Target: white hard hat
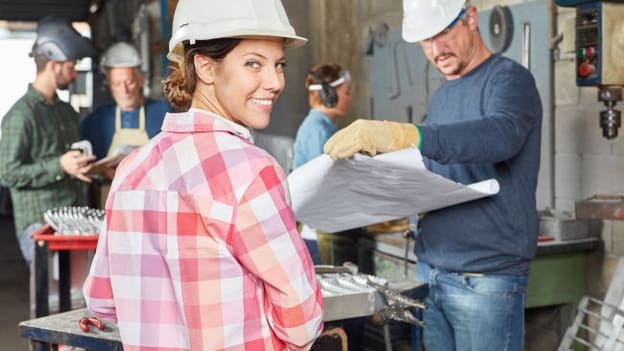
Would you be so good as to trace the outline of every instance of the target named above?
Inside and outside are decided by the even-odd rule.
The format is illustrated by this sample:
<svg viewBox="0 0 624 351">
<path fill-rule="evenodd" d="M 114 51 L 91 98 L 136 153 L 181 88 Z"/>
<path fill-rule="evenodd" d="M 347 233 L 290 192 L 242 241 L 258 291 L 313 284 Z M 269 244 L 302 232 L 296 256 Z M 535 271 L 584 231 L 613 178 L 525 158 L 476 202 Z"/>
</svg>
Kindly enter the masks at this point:
<svg viewBox="0 0 624 351">
<path fill-rule="evenodd" d="M 306 43 L 307 39 L 296 35 L 294 28 L 290 24 L 286 13 L 280 0 L 180 0 L 175 10 L 172 28 L 172 36 L 169 43 L 169 52 L 167 56 L 169 60 L 178 62 L 183 60 L 183 48 L 182 41 L 207 40 L 220 38 L 258 36 L 266 36 L 284 38 L 286 47 L 298 47 Z"/>
<path fill-rule="evenodd" d="M 418 42 L 434 36 L 442 31 L 457 18 L 465 4 L 465 0 L 403 0 L 403 11 L 402 36 L 405 41 L 410 42 Z"/>
<path fill-rule="evenodd" d="M 106 50 L 101 59 L 100 64 L 100 68 L 125 67 L 139 67 L 142 62 L 138 51 L 131 45 L 125 42 L 119 42 L 112 45 Z"/>
</svg>

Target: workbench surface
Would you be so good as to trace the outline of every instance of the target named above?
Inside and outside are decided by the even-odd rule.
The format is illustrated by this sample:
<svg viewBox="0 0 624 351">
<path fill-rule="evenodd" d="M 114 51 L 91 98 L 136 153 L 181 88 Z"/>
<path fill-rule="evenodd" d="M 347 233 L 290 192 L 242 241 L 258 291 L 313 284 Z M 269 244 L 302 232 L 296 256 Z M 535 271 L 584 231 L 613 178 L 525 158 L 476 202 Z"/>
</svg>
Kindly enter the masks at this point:
<svg viewBox="0 0 624 351">
<path fill-rule="evenodd" d="M 95 351 L 98 350 L 104 350 L 119 351 L 123 350 L 120 340 L 119 332 L 117 327 L 109 322 L 105 322 L 106 330 L 100 331 L 91 326 L 91 331 L 87 333 L 82 331 L 78 324 L 78 320 L 83 317 L 92 316 L 85 308 L 20 322 L 19 327 L 20 335 L 31 340 L 51 344 L 60 344 L 73 346 Z"/>
<path fill-rule="evenodd" d="M 115 324 L 105 321 L 106 328 L 102 332 L 91 326 L 91 332 L 83 332 L 78 325 L 78 320 L 83 317 L 92 316 L 85 308 L 80 309 L 24 321 L 19 324 L 19 331 L 21 336 L 42 344 L 59 344 L 84 348 L 91 351 L 104 350 L 123 350 L 120 340 L 119 330 Z M 367 316 L 373 314 L 373 307 L 379 307 L 377 303 L 371 304 L 372 293 L 355 293 L 350 295 L 338 296 L 332 295 L 323 297 L 325 310 L 324 317 L 325 322 L 339 320 L 343 317 Z M 395 287 L 403 286 L 403 288 L 410 287 L 410 298 L 423 299 L 427 293 L 428 289 L 427 284 L 415 283 L 407 284 L 403 282 Z M 351 315 L 355 311 L 360 314 Z"/>
<path fill-rule="evenodd" d="M 558 254 L 573 253 L 589 251 L 599 248 L 601 244 L 600 238 L 591 237 L 589 238 L 561 241 L 554 240 L 538 243 L 536 256 Z M 377 234 L 373 235 L 367 234 L 365 237 L 373 242 L 373 248 L 379 251 L 399 258 L 403 258 L 405 254 L 405 246 L 406 240 L 401 233 L 390 233 L 386 234 Z M 414 240 L 409 240 L 408 260 L 412 263 L 416 263 L 416 258 L 413 252 Z"/>
</svg>

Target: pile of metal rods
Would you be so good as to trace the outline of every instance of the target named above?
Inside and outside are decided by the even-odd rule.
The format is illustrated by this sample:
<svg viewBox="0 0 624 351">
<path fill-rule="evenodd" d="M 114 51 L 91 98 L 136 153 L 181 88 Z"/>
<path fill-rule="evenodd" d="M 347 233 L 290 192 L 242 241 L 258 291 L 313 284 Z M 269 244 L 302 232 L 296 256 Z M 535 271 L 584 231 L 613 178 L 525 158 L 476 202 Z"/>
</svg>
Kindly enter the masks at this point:
<svg viewBox="0 0 624 351">
<path fill-rule="evenodd" d="M 104 217 L 104 210 L 90 208 L 86 207 L 61 207 L 45 211 L 43 215 L 46 222 L 55 230 L 56 234 L 63 235 L 88 235 L 99 234 Z"/>
</svg>

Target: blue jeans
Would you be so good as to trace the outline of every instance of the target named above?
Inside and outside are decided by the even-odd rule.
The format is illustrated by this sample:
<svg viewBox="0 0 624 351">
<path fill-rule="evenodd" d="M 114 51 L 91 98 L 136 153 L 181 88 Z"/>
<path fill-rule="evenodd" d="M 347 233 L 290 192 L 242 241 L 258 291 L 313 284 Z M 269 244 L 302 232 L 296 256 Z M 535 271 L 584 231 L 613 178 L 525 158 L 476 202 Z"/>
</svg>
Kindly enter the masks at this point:
<svg viewBox="0 0 624 351">
<path fill-rule="evenodd" d="M 319 265 L 321 264 L 320 255 L 318 247 L 317 240 L 305 239 L 304 240 L 305 244 L 308 249 L 314 265 Z"/>
<path fill-rule="evenodd" d="M 473 275 L 465 273 L 450 272 L 438 269 L 423 262 L 418 262 L 416 279 L 429 284 L 429 295 L 424 299 L 428 309 L 423 311 L 424 323 L 423 334 L 425 349 L 439 351 L 469 350 L 476 351 L 522 351 L 524 339 L 524 304 L 528 276 L 496 275 Z"/>
<path fill-rule="evenodd" d="M 18 243 L 23 257 L 26 262 L 27 266 L 30 268 L 34 253 L 34 239 L 30 236 L 43 225 L 40 223 L 34 223 L 29 225 L 19 234 L 18 239 Z"/>
</svg>

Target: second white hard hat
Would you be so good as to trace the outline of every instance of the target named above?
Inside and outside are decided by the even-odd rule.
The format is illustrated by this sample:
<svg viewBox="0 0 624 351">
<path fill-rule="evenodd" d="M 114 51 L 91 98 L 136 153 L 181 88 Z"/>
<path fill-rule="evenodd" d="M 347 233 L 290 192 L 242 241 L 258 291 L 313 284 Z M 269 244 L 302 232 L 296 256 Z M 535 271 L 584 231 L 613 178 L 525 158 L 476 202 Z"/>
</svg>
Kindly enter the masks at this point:
<svg viewBox="0 0 624 351">
<path fill-rule="evenodd" d="M 418 42 L 432 37 L 444 30 L 459 15 L 465 4 L 465 0 L 403 0 L 403 11 L 402 36 L 405 41 L 410 42 Z"/>
<path fill-rule="evenodd" d="M 264 36 L 284 38 L 286 47 L 297 47 L 306 43 L 307 39 L 296 35 L 295 31 L 290 22 L 280 0 L 180 0 L 177 4 L 174 15 L 172 29 L 172 36 L 169 43 L 169 52 L 167 56 L 169 60 L 178 62 L 183 59 L 183 41 L 207 40 L 220 38 L 237 37 Z"/>
<path fill-rule="evenodd" d="M 141 64 L 141 59 L 137 50 L 131 45 L 125 42 L 119 42 L 112 45 L 106 50 L 101 59 L 100 64 L 100 68 L 125 67 L 139 67 Z"/>
</svg>

